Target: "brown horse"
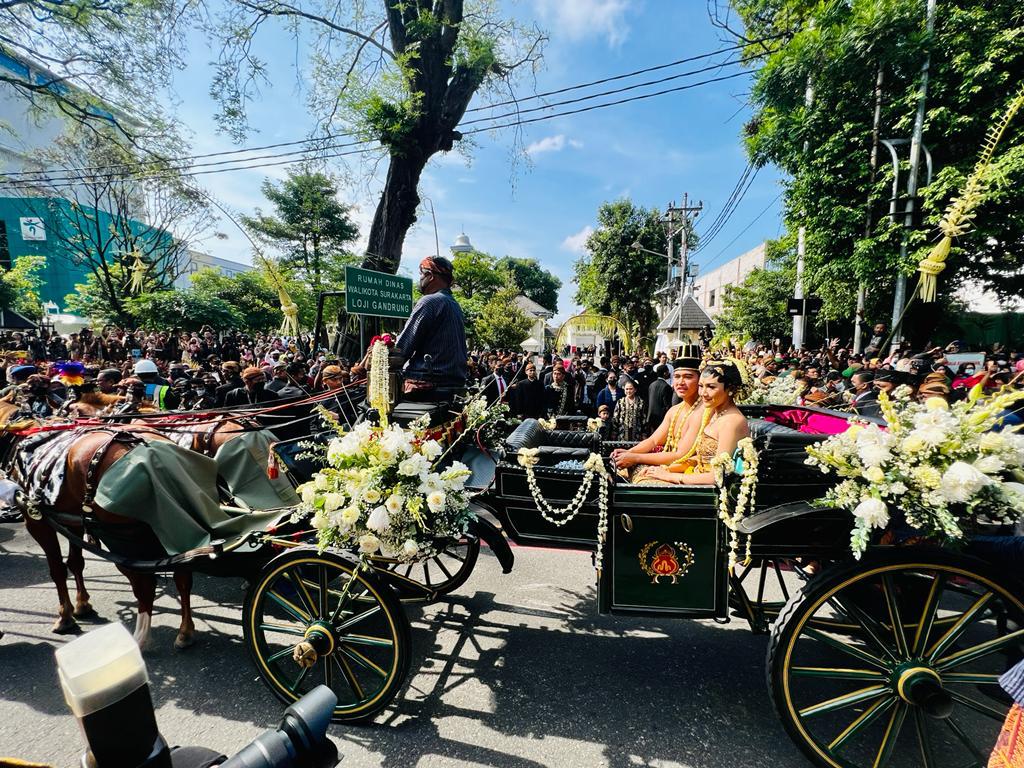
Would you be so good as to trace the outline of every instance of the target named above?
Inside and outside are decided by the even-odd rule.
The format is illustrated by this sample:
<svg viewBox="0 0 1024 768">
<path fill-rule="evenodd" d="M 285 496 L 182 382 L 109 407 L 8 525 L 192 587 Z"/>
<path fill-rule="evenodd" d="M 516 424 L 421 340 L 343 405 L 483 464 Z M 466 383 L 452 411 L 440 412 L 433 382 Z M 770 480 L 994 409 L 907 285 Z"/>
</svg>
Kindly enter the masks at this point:
<svg viewBox="0 0 1024 768">
<path fill-rule="evenodd" d="M 142 441 L 167 440 L 164 436 L 153 430 L 142 426 L 135 426 L 121 432 L 135 438 L 129 442 L 114 439 L 114 431 L 105 427 L 85 427 L 66 450 L 64 479 L 53 507 L 54 512 L 64 515 L 68 527 L 78 533 L 83 533 L 81 526 L 68 521 L 86 511 L 102 524 L 110 526 L 138 525 L 137 521 L 113 514 L 95 504 L 92 497 L 104 472 Z M 84 579 L 84 560 L 81 547 L 69 539 L 67 560 L 63 560 L 60 540 L 55 530 L 43 519 L 34 519 L 26 514 L 24 518 L 27 531 L 40 546 L 46 557 L 50 575 L 57 589 L 59 601 L 58 612 L 52 631 L 58 634 L 72 634 L 80 631 L 77 619 L 92 618 L 95 614 Z M 147 644 L 156 589 L 155 575 L 149 573 L 141 573 L 119 566 L 120 570 L 128 579 L 138 603 L 138 614 L 135 636 L 141 648 Z M 190 602 L 192 573 L 183 570 L 173 572 L 182 607 L 180 628 L 174 643 L 175 648 L 186 648 L 194 643 L 194 631 Z M 66 578 L 70 570 L 76 585 L 75 601 L 71 600 Z M 0 402 L 0 421 L 16 415 L 16 409 L 4 408 Z"/>
<path fill-rule="evenodd" d="M 93 500 L 97 484 L 104 473 L 139 443 L 118 441 L 111 430 L 99 429 L 85 432 L 73 443 L 68 452 L 65 479 L 54 506 L 54 512 L 80 516 L 83 506 L 91 508 L 91 513 L 101 524 L 109 526 L 138 526 L 137 521 L 114 514 L 97 505 Z M 137 602 L 137 621 L 134 637 L 143 649 L 148 642 L 156 590 L 155 574 L 135 571 L 119 566 L 119 570 L 127 577 Z M 173 575 L 181 603 L 180 627 L 173 645 L 179 650 L 194 644 L 195 630 L 191 608 L 192 573 L 187 570 L 176 570 Z M 153 430 L 135 428 L 129 434 L 144 441 L 168 439 Z"/>
</svg>

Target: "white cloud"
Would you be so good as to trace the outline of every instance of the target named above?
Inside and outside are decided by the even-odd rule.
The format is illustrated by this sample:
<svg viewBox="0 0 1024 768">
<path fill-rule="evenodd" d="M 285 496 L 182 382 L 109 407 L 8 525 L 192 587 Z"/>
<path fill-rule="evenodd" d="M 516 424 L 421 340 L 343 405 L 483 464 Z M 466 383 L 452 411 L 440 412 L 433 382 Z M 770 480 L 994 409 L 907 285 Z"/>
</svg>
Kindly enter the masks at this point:
<svg viewBox="0 0 1024 768">
<path fill-rule="evenodd" d="M 563 150 L 566 144 L 565 136 L 561 134 L 543 138 L 538 141 L 532 143 L 527 147 L 526 151 L 531 157 L 546 152 L 557 152 Z"/>
<path fill-rule="evenodd" d="M 628 0 L 534 0 L 535 7 L 540 17 L 554 34 L 563 33 L 569 40 L 578 41 L 593 38 L 604 38 L 610 47 L 616 47 L 623 43 L 631 31 L 623 19 L 631 4 Z"/>
<path fill-rule="evenodd" d="M 547 152 L 559 152 L 568 147 L 575 149 L 580 149 L 584 146 L 582 141 L 575 139 L 567 139 L 563 133 L 558 135 L 548 136 L 530 144 L 526 149 L 527 154 L 534 156 Z"/>
<path fill-rule="evenodd" d="M 586 225 L 578 232 L 568 236 L 561 242 L 561 248 L 567 251 L 581 254 L 585 252 L 585 244 L 587 239 L 594 231 L 593 227 Z"/>
</svg>

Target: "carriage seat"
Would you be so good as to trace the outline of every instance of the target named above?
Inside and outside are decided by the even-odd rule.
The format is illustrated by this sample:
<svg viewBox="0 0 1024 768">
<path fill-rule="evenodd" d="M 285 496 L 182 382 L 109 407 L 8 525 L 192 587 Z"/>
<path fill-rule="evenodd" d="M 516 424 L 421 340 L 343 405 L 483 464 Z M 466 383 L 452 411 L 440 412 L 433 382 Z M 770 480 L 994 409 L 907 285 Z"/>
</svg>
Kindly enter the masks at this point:
<svg viewBox="0 0 1024 768">
<path fill-rule="evenodd" d="M 827 435 L 807 433 L 801 432 L 790 427 L 758 418 L 747 418 L 750 435 L 759 451 L 803 451 L 806 446 L 820 442 L 825 439 Z"/>
<path fill-rule="evenodd" d="M 452 408 L 451 403 L 446 401 L 432 402 L 417 402 L 401 401 L 395 405 L 390 415 L 392 421 L 404 427 L 425 414 L 430 414 L 430 426 L 435 427 L 451 420 L 452 416 Z"/>
<path fill-rule="evenodd" d="M 563 461 L 586 461 L 592 452 L 597 452 L 600 447 L 600 438 L 597 433 L 562 430 L 547 430 L 535 419 L 526 419 L 505 439 L 506 462 L 515 464 L 518 451 L 523 448 L 537 448 L 541 466 L 552 466 Z"/>
</svg>

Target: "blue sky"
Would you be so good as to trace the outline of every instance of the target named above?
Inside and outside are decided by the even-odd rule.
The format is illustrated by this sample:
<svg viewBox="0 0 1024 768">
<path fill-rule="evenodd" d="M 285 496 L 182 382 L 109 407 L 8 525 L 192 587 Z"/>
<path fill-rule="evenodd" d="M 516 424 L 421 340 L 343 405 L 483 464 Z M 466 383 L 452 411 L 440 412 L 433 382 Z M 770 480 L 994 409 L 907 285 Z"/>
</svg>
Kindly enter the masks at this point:
<svg viewBox="0 0 1024 768">
<path fill-rule="evenodd" d="M 433 202 L 442 251 L 464 230 L 478 249 L 494 254 L 536 258 L 563 280 L 558 318 L 574 313 L 572 268 L 601 203 L 626 196 L 641 206 L 662 208 L 685 193 L 704 202 L 706 223 L 717 215 L 744 168 L 745 159 L 739 135 L 749 111 L 744 102 L 751 78 L 743 77 L 651 99 L 524 126 L 519 158 L 512 130 L 476 135 L 469 162 L 457 152 L 433 158 L 424 175 L 420 194 Z M 520 19 L 535 19 L 550 37 L 543 68 L 536 77 L 536 91 L 547 91 L 711 51 L 728 45 L 707 18 L 704 2 L 654 0 L 521 0 L 504 5 Z M 268 63 L 272 86 L 264 87 L 250 112 L 255 131 L 246 144 L 260 145 L 306 137 L 312 123 L 306 111 L 301 70 L 301 47 L 282 30 L 265 29 L 257 41 L 258 52 Z M 779 173 L 763 168 L 727 226 L 696 259 L 704 272 L 780 232 Z M 197 45 L 190 67 L 179 77 L 177 116 L 193 134 L 193 152 L 202 153 L 234 148 L 213 122 L 215 106 L 206 93 L 211 71 L 204 58 L 205 50 Z M 265 177 L 283 178 L 284 167 L 199 176 L 196 180 L 234 211 L 249 213 L 265 203 L 258 188 Z M 343 198 L 353 205 L 365 239 L 376 202 L 377 182 L 364 176 L 365 167 L 347 169 L 359 180 L 344 189 Z M 420 221 L 407 237 L 402 269 L 410 270 L 422 256 L 435 251 L 435 235 L 429 211 L 421 208 Z M 204 246 L 216 255 L 249 262 L 248 244 L 226 220 L 217 226 L 227 239 L 210 239 Z M 629 84 L 707 65 L 702 61 L 567 96 Z M 620 98 L 713 76 L 715 72 L 610 98 Z M 533 92 L 533 82 L 522 86 L 520 96 Z M 763 211 L 762 218 L 740 234 Z"/>
</svg>

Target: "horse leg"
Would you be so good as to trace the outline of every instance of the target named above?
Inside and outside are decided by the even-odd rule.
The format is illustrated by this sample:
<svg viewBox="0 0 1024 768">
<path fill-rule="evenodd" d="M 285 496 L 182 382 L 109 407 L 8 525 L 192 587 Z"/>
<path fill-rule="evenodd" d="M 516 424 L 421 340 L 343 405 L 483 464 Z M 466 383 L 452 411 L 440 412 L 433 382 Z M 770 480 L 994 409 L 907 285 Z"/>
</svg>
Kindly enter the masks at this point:
<svg viewBox="0 0 1024 768">
<path fill-rule="evenodd" d="M 185 570 L 174 571 L 174 580 L 179 596 L 181 607 L 181 621 L 179 631 L 174 643 L 174 647 L 179 650 L 187 648 L 195 643 L 195 629 L 192 616 L 191 603 L 191 594 L 193 583 L 193 575 L 191 571 Z"/>
<path fill-rule="evenodd" d="M 141 649 L 145 649 L 148 644 L 152 620 L 152 615 L 156 589 L 156 580 L 153 574 L 134 571 L 120 567 L 118 568 L 128 579 L 137 602 L 137 619 L 134 638 Z"/>
<path fill-rule="evenodd" d="M 59 600 L 58 616 L 51 631 L 58 634 L 74 634 L 81 631 L 74 617 L 74 607 L 71 601 L 67 583 L 68 570 L 63 560 L 60 544 L 56 532 L 45 523 L 25 517 L 26 530 L 42 549 L 46 557 L 50 576 L 57 589 Z"/>
<path fill-rule="evenodd" d="M 76 586 L 76 596 L 73 615 L 76 619 L 91 619 L 97 616 L 95 609 L 91 606 L 90 599 L 84 580 L 84 568 L 85 562 L 81 547 L 69 541 L 69 553 L 66 563 L 68 569 L 73 576 Z"/>
</svg>

